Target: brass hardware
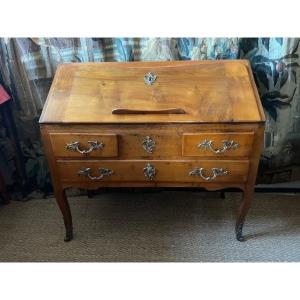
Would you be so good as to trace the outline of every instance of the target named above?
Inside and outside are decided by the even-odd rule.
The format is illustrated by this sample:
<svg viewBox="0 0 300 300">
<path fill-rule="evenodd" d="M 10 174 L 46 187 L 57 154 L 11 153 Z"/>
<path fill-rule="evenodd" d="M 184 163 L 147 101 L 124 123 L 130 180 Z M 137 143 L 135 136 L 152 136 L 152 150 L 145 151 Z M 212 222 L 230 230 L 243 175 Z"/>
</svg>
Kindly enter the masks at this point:
<svg viewBox="0 0 300 300">
<path fill-rule="evenodd" d="M 210 150 L 216 154 L 224 153 L 227 150 L 233 149 L 237 149 L 240 145 L 236 142 L 232 140 L 230 141 L 226 140 L 222 141 L 223 145 L 223 147 L 218 149 L 214 149 L 213 146 L 213 140 L 206 140 L 205 138 L 205 140 L 197 145 L 197 147 L 206 150 Z"/>
<path fill-rule="evenodd" d="M 212 168 L 211 171 L 212 175 L 205 176 L 207 175 L 204 175 L 210 172 L 207 169 L 203 168 L 196 168 L 189 172 L 189 176 L 199 176 L 203 178 L 204 180 L 209 181 L 213 180 L 217 177 L 219 176 L 223 176 L 228 175 L 228 171 L 223 169 L 224 168 Z"/>
<path fill-rule="evenodd" d="M 84 168 L 78 171 L 78 175 L 80 176 L 84 176 L 94 181 L 103 179 L 103 177 L 108 176 L 110 176 L 114 174 L 114 171 L 106 168 L 98 168 L 98 170 L 100 174 L 99 176 L 92 176 L 91 173 L 92 172 L 91 168 L 87 167 L 88 168 Z"/>
<path fill-rule="evenodd" d="M 155 142 L 150 136 L 146 136 L 142 143 L 142 145 L 145 151 L 149 153 L 153 153 L 155 146 Z"/>
<path fill-rule="evenodd" d="M 144 169 L 143 169 L 145 177 L 149 180 L 153 180 L 156 174 L 156 170 L 155 167 L 148 163 L 148 165 L 147 163 Z"/>
<path fill-rule="evenodd" d="M 150 86 L 151 84 L 152 86 L 155 81 L 157 77 L 157 75 L 151 72 L 150 72 L 146 74 L 145 73 L 144 80 L 145 84 L 149 85 Z"/>
<path fill-rule="evenodd" d="M 66 149 L 67 150 L 75 152 L 77 151 L 78 152 L 81 154 L 87 154 L 95 150 L 102 149 L 104 148 L 104 144 L 102 142 L 94 141 L 89 141 L 86 143 L 90 146 L 88 147 L 90 148 L 81 150 L 80 147 L 80 142 L 78 141 L 74 141 L 76 142 L 68 143 L 67 142 Z"/>
</svg>

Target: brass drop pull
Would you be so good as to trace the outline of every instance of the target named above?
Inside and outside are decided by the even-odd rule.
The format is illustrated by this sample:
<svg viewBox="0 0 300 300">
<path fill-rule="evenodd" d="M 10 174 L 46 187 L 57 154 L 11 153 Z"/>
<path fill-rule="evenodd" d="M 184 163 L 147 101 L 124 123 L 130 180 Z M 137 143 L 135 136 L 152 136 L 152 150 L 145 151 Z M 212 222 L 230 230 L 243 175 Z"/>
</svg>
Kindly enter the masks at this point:
<svg viewBox="0 0 300 300">
<path fill-rule="evenodd" d="M 86 168 L 84 168 L 78 171 L 78 175 L 80 176 L 84 176 L 90 179 L 91 180 L 95 181 L 96 180 L 100 180 L 104 178 L 106 176 L 110 176 L 114 174 L 114 171 L 106 168 L 98 168 L 98 170 L 100 174 L 99 176 L 93 176 L 91 175 L 92 171 L 92 169 L 88 167 Z"/>
<path fill-rule="evenodd" d="M 76 142 L 68 143 L 67 142 L 66 149 L 67 150 L 75 152 L 77 151 L 78 152 L 81 154 L 87 154 L 91 152 L 99 149 L 103 149 L 104 148 L 104 144 L 102 142 L 94 141 L 89 141 L 86 143 L 90 146 L 89 147 L 88 149 L 80 149 L 80 142 L 78 141 L 74 141 Z"/>
<path fill-rule="evenodd" d="M 220 154 L 223 153 L 228 150 L 233 149 L 237 149 L 240 145 L 236 142 L 232 140 L 230 141 L 226 140 L 222 141 L 223 145 L 223 147 L 221 148 L 214 148 L 213 145 L 214 140 L 206 140 L 205 138 L 205 140 L 197 145 L 198 148 L 205 150 L 209 150 L 216 154 Z"/>
<path fill-rule="evenodd" d="M 199 176 L 204 179 L 204 180 L 209 181 L 216 179 L 219 176 L 223 176 L 228 175 L 228 171 L 223 169 L 224 168 L 212 168 L 210 171 L 204 168 L 196 168 L 189 172 L 189 176 Z"/>
<path fill-rule="evenodd" d="M 146 136 L 142 143 L 142 146 L 145 151 L 149 153 L 153 153 L 155 147 L 155 143 L 154 138 L 153 140 L 150 136 Z"/>
<path fill-rule="evenodd" d="M 149 180 L 153 180 L 156 174 L 156 170 L 154 166 L 153 166 L 149 163 L 147 164 L 146 165 L 143 170 L 144 174 L 145 177 Z"/>
</svg>

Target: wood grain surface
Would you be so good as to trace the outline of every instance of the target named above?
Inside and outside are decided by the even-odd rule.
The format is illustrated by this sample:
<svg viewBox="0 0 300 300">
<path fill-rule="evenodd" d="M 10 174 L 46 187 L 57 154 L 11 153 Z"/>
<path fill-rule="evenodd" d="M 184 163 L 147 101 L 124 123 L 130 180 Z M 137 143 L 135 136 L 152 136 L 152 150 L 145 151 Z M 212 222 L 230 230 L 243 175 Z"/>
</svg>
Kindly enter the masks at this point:
<svg viewBox="0 0 300 300">
<path fill-rule="evenodd" d="M 40 119 L 40 123 L 155 123 L 160 122 L 164 123 L 177 122 L 189 123 L 218 122 L 259 122 L 263 120 L 263 116 L 260 102 L 254 90 L 256 89 L 250 76 L 248 62 L 243 60 L 233 61 L 192 61 L 133 63 L 93 63 L 65 64 L 61 65 L 56 73 L 46 104 Z M 126 113 L 120 115 L 111 113 L 116 109 L 120 109 L 124 111 L 159 111 L 173 109 L 183 110 L 186 114 L 146 114 L 142 113 L 138 114 Z M 144 83 L 144 75 L 150 72 L 156 73 L 157 78 L 152 86 Z"/>
</svg>

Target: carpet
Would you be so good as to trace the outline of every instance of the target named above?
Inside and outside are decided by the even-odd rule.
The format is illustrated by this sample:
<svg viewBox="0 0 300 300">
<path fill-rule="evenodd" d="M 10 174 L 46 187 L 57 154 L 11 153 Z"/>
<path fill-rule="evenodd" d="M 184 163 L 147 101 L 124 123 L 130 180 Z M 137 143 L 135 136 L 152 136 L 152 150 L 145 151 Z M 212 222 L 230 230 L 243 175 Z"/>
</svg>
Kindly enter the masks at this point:
<svg viewBox="0 0 300 300">
<path fill-rule="evenodd" d="M 234 234 L 234 226 L 237 207 L 242 193 L 226 193 L 225 199 L 221 199 L 219 192 L 180 191 L 163 191 L 161 192 L 107 192 L 90 198 L 83 196 L 69 198 L 74 220 L 74 240 L 68 243 L 63 242 L 64 230 L 62 218 L 54 199 L 37 199 L 24 202 L 13 201 L 8 205 L 0 205 L 0 262 L 7 262 L 296 262 L 300 261 L 300 195 L 284 194 L 270 194 L 256 193 L 251 210 L 248 215 L 244 228 L 247 241 L 243 243 L 236 241 Z"/>
</svg>

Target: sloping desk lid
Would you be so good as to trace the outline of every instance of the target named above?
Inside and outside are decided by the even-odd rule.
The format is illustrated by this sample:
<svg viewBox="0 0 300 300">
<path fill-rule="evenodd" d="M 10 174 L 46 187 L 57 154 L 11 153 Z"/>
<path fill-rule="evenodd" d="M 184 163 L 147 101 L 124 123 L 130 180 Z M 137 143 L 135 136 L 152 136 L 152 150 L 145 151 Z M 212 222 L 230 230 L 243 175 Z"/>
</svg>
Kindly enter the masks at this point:
<svg viewBox="0 0 300 300">
<path fill-rule="evenodd" d="M 196 123 L 257 122 L 264 121 L 264 116 L 248 62 L 244 60 L 225 61 L 190 61 L 103 63 L 83 63 L 63 64 L 58 68 L 40 119 L 40 123 L 177 123 Z"/>
</svg>

